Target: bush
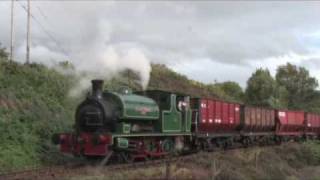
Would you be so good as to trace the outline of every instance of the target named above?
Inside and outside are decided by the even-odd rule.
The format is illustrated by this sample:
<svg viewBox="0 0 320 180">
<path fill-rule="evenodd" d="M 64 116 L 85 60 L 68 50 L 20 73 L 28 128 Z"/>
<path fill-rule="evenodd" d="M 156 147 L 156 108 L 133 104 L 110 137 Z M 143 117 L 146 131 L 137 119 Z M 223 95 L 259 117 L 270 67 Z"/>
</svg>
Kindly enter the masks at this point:
<svg viewBox="0 0 320 180">
<path fill-rule="evenodd" d="M 73 112 L 76 103 L 67 97 L 67 93 L 72 83 L 73 77 L 62 75 L 54 70 L 46 68 L 45 66 L 37 64 L 32 64 L 27 66 L 12 62 L 0 61 L 0 164 L 1 170 L 13 168 L 19 168 L 27 166 L 41 165 L 48 163 L 56 163 L 52 159 L 51 153 L 57 150 L 51 144 L 50 140 L 53 133 L 70 130 L 73 122 Z"/>
</svg>

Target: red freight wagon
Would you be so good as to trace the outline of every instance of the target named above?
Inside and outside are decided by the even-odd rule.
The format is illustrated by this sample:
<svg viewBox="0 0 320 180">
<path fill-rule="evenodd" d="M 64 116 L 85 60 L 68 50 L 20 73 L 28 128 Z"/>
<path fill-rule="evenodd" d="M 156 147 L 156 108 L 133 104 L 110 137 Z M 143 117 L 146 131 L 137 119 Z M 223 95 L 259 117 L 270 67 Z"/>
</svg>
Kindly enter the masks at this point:
<svg viewBox="0 0 320 180">
<path fill-rule="evenodd" d="M 236 131 L 240 124 L 240 104 L 235 103 L 231 103 L 223 101 L 217 100 L 198 98 L 194 98 L 196 99 L 192 99 L 192 107 L 198 112 L 193 116 L 198 116 L 193 120 L 197 120 L 197 131 L 200 133 L 210 134 L 214 135 L 216 133 L 231 133 Z"/>
<path fill-rule="evenodd" d="M 320 115 L 312 113 L 305 113 L 305 125 L 306 129 L 305 130 L 307 135 L 319 135 L 320 133 Z"/>
<path fill-rule="evenodd" d="M 276 132 L 277 135 L 302 135 L 304 130 L 304 112 L 302 111 L 294 111 L 282 110 L 278 110 L 276 114 L 277 119 Z"/>
<path fill-rule="evenodd" d="M 241 127 L 241 131 L 244 133 L 258 133 L 256 132 L 262 133 L 267 132 L 265 133 L 271 132 L 274 130 L 275 124 L 275 110 L 271 109 L 255 107 L 250 107 L 246 106 L 242 108 Z"/>
</svg>

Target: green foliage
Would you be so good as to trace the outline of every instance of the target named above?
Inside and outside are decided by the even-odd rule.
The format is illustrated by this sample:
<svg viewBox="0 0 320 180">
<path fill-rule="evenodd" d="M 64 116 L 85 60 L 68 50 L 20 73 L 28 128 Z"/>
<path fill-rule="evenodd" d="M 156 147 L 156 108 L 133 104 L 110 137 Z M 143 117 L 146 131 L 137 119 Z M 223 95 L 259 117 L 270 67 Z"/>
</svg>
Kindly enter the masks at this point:
<svg viewBox="0 0 320 180">
<path fill-rule="evenodd" d="M 279 109 L 286 109 L 288 105 L 288 92 L 285 87 L 281 86 L 276 83 L 276 84 L 273 96 L 270 102 L 271 107 Z"/>
<path fill-rule="evenodd" d="M 242 89 L 238 83 L 231 81 L 226 81 L 228 82 L 219 83 L 215 84 L 220 87 L 221 87 L 222 91 L 227 95 L 234 98 L 235 101 L 239 101 L 239 102 L 243 101 L 244 95 L 243 89 Z"/>
<path fill-rule="evenodd" d="M 305 110 L 311 112 L 320 113 L 320 92 L 317 90 L 315 90 L 312 95 L 311 97 L 310 95 L 310 100 L 306 102 L 305 106 Z"/>
<path fill-rule="evenodd" d="M 65 70 L 72 69 L 70 70 L 74 70 L 74 68 L 75 68 L 73 64 L 72 64 L 68 61 L 62 61 L 58 63 L 58 66 Z"/>
<path fill-rule="evenodd" d="M 285 87 L 288 92 L 288 108 L 291 109 L 308 109 L 306 105 L 307 105 L 309 101 L 313 100 L 313 99 L 315 95 L 315 89 L 317 88 L 318 84 L 317 80 L 313 77 L 310 77 L 308 70 L 302 67 L 298 67 L 289 63 L 285 65 L 281 66 L 277 69 L 276 80 L 279 85 Z"/>
<path fill-rule="evenodd" d="M 226 100 L 231 101 L 239 101 L 238 94 L 226 93 L 220 85 L 214 84 L 206 84 L 196 81 L 188 79 L 186 76 L 177 73 L 171 70 L 164 65 L 158 64 L 153 64 L 152 67 L 151 78 L 149 84 L 148 89 L 158 89 L 181 93 L 188 94 L 195 97 L 202 97 L 217 98 Z"/>
<path fill-rule="evenodd" d="M 249 79 L 247 82 L 247 87 L 245 93 L 246 98 L 246 102 L 247 104 L 264 106 L 269 107 L 271 107 L 275 99 L 274 94 L 276 88 L 276 84 L 269 71 L 270 70 L 264 69 L 258 69 Z"/>
<path fill-rule="evenodd" d="M 278 84 L 271 75 L 268 69 L 258 69 L 252 75 L 247 82 L 247 87 L 245 93 L 245 101 L 247 104 L 267 107 L 278 108 L 287 108 L 288 104 L 288 92 L 286 88 L 285 87 Z"/>
<path fill-rule="evenodd" d="M 17 168 L 46 163 L 54 161 L 52 154 L 57 149 L 52 146 L 50 141 L 53 133 L 62 132 L 70 128 L 73 121 L 73 113 L 75 103 L 70 100 L 67 96 L 67 92 L 72 84 L 72 77 L 62 75 L 54 70 L 50 69 L 38 64 L 22 65 L 14 62 L 0 61 L 0 166 L 0 170 L 11 168 Z"/>
<path fill-rule="evenodd" d="M 276 74 L 276 80 L 272 77 L 267 69 L 258 69 L 250 78 L 247 83 L 247 88 L 245 94 L 245 100 L 247 104 L 263 106 L 277 108 L 296 109 L 308 111 L 313 112 L 320 112 L 320 92 L 316 90 L 318 83 L 314 77 L 310 77 L 308 70 L 302 67 L 298 67 L 289 63 L 279 67 Z"/>
<path fill-rule="evenodd" d="M 8 54 L 6 50 L 6 48 L 2 47 L 1 42 L 0 45 L 0 60 L 7 60 L 8 58 Z"/>
</svg>

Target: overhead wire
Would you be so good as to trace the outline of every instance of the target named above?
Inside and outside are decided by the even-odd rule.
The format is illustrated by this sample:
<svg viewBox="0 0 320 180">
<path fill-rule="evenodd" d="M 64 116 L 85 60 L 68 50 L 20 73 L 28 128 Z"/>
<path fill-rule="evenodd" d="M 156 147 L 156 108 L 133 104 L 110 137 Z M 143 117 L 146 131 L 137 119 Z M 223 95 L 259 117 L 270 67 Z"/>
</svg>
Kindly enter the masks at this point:
<svg viewBox="0 0 320 180">
<path fill-rule="evenodd" d="M 48 18 L 43 12 L 39 6 L 37 6 L 37 8 L 41 15 L 45 20 L 48 20 Z"/>
<path fill-rule="evenodd" d="M 64 55 L 69 58 L 70 61 L 71 59 L 71 58 L 69 54 L 61 44 L 54 36 L 51 32 L 47 30 L 41 22 L 31 13 L 30 14 L 31 18 L 36 22 L 44 33 L 53 41 L 54 41 L 57 46 Z M 27 14 L 28 10 L 27 8 L 23 3 L 22 5 L 21 1 L 16 0 L 19 4 L 25 11 Z M 46 17 L 40 9 L 40 7 L 38 7 L 39 10 L 41 15 L 46 18 L 43 19 L 47 19 Z"/>
</svg>

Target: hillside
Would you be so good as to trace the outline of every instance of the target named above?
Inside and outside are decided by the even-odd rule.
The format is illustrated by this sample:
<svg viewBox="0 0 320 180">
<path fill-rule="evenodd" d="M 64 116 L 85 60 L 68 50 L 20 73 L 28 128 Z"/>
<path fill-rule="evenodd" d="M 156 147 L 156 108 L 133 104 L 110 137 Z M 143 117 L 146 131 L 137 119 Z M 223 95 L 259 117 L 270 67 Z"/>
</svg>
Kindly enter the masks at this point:
<svg viewBox="0 0 320 180">
<path fill-rule="evenodd" d="M 38 64 L 24 65 L 13 62 L 9 62 L 3 56 L 0 60 L 0 171 L 4 171 L 10 169 L 18 169 L 33 166 L 39 166 L 56 164 L 71 160 L 61 155 L 51 143 L 51 137 L 53 133 L 67 131 L 72 129 L 74 110 L 81 97 L 77 98 L 72 98 L 68 96 L 70 89 L 74 87 L 79 80 L 78 76 L 67 74 L 62 74 L 57 71 Z M 285 179 L 300 179 L 304 174 L 312 172 L 315 179 L 320 176 L 319 172 L 320 159 L 319 144 L 315 143 L 307 143 L 300 145 L 279 147 L 275 148 L 271 147 L 266 150 L 252 149 L 254 150 L 244 150 L 234 153 L 221 153 L 215 156 L 218 160 L 218 167 L 228 167 L 223 170 L 217 175 L 217 179 L 255 179 L 259 177 L 266 179 L 272 179 L 276 178 Z M 186 76 L 179 74 L 162 65 L 152 65 L 151 79 L 149 84 L 148 89 L 159 89 L 185 93 L 195 96 L 202 96 L 240 102 L 239 97 L 234 97 L 227 93 L 217 84 L 213 84 L 209 85 L 188 79 Z M 198 170 L 202 173 L 212 175 L 209 165 L 204 161 L 213 157 L 200 156 L 192 164 L 193 168 L 187 167 L 178 168 L 173 165 L 173 170 L 177 177 L 183 173 L 182 177 L 192 177 L 200 175 L 194 170 Z M 110 89 L 115 89 L 120 86 L 129 84 L 134 90 L 141 90 L 136 80 L 136 75 L 124 72 L 121 76 L 106 82 L 105 88 Z M 252 158 L 258 151 L 261 162 L 257 168 Z M 149 173 L 145 176 L 149 178 L 153 171 L 148 170 L 140 174 Z M 92 178 L 95 179 L 105 179 L 104 175 Z M 116 174 L 115 177 L 122 177 L 122 174 Z M 60 68 L 67 68 L 62 64 Z M 92 179 L 90 175 L 89 177 L 84 179 Z M 206 169 L 202 171 L 199 169 Z"/>
<path fill-rule="evenodd" d="M 237 101 L 236 98 L 231 96 L 224 92 L 222 88 L 214 84 L 206 84 L 193 80 L 189 79 L 185 76 L 175 72 L 163 65 L 158 64 L 154 64 L 152 67 L 151 78 L 149 84 L 149 89 L 160 89 L 170 91 L 183 93 L 191 95 L 195 97 L 205 97 L 222 99 L 232 101 Z"/>
<path fill-rule="evenodd" d="M 240 89 L 238 93 L 227 93 L 219 83 L 213 84 L 205 84 L 188 78 L 184 75 L 175 72 L 164 65 L 160 64 L 152 64 L 152 70 L 150 76 L 150 80 L 147 89 L 153 89 L 162 90 L 181 93 L 190 95 L 194 97 L 205 97 L 237 102 L 242 102 L 243 98 L 241 93 L 243 93 L 240 87 L 235 87 Z M 120 86 L 130 86 L 132 89 L 140 91 L 142 90 L 139 84 L 139 80 L 138 75 L 131 71 L 125 71 L 118 76 L 105 83 L 105 88 L 110 89 L 116 89 Z"/>
<path fill-rule="evenodd" d="M 68 96 L 70 89 L 74 87 L 79 79 L 73 75 L 61 74 L 57 70 L 51 69 L 39 64 L 25 65 L 13 62 L 9 62 L 4 56 L 0 60 L 0 160 L 0 170 L 47 164 L 57 163 L 63 160 L 51 143 L 51 137 L 53 133 L 66 131 L 72 129 L 74 109 L 82 97 L 76 99 Z M 203 96 L 224 99 L 233 100 L 230 96 L 226 95 L 222 90 L 212 85 L 206 85 L 202 83 L 191 80 L 184 76 L 174 72 L 163 65 L 153 65 L 152 70 L 150 83 L 147 89 L 158 89 L 186 93 L 195 96 Z M 106 82 L 105 88 L 110 89 L 115 89 L 123 85 L 130 85 L 133 89 L 140 90 L 137 84 L 135 73 L 130 76 L 132 83 L 128 82 L 128 77 L 123 75 Z M 66 68 L 63 63 L 60 68 Z"/>
</svg>

